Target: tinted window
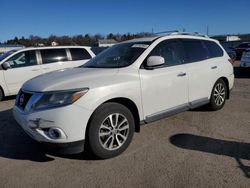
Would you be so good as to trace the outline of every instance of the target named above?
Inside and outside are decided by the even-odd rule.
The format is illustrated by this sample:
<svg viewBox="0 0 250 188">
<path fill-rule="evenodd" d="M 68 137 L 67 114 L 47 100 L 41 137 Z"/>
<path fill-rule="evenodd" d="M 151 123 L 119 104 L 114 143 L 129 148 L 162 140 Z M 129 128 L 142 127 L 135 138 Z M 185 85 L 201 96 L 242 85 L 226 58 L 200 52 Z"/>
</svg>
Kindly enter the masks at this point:
<svg viewBox="0 0 250 188">
<path fill-rule="evenodd" d="M 7 61 L 10 65 L 12 68 L 23 67 L 35 65 L 37 65 L 37 62 L 36 55 L 35 51 L 24 51 L 26 52 L 21 52 L 15 55 L 8 60 Z"/>
<path fill-rule="evenodd" d="M 81 60 L 90 59 L 91 57 L 89 53 L 88 54 L 87 50 L 80 48 L 72 48 L 70 49 L 69 49 L 71 53 L 72 58 L 73 62 L 75 60 Z"/>
<path fill-rule="evenodd" d="M 182 50 L 179 42 L 175 40 L 166 40 L 168 41 L 164 41 L 157 45 L 150 54 L 149 56 L 160 56 L 164 58 L 165 60 L 165 66 L 170 66 L 182 64 L 183 56 Z"/>
<path fill-rule="evenodd" d="M 187 63 L 191 62 L 195 62 L 204 60 L 208 58 L 209 56 L 208 51 L 204 43 L 200 40 L 182 40 L 182 42 L 186 55 L 186 61 Z"/>
<path fill-rule="evenodd" d="M 250 43 L 244 43 L 242 44 L 241 44 L 237 47 L 241 48 L 245 48 L 250 47 Z"/>
<path fill-rule="evenodd" d="M 54 63 L 54 62 L 67 61 L 67 57 L 65 49 L 49 49 L 45 50 L 40 50 L 43 64 Z"/>
<path fill-rule="evenodd" d="M 214 42 L 210 41 L 205 41 L 205 43 L 207 47 L 209 52 L 209 56 L 210 58 L 219 57 L 223 56 L 223 49 L 222 51 L 221 47 L 217 46 L 219 45 Z"/>
</svg>

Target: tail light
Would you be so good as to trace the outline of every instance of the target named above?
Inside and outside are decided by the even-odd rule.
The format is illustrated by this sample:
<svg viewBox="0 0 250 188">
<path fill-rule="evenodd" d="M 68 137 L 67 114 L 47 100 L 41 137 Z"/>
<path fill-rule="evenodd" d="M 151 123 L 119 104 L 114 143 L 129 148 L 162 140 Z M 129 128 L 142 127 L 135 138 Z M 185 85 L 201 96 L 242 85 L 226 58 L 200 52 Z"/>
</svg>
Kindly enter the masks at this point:
<svg viewBox="0 0 250 188">
<path fill-rule="evenodd" d="M 229 62 L 233 65 L 235 61 L 231 59 L 228 59 Z"/>
</svg>

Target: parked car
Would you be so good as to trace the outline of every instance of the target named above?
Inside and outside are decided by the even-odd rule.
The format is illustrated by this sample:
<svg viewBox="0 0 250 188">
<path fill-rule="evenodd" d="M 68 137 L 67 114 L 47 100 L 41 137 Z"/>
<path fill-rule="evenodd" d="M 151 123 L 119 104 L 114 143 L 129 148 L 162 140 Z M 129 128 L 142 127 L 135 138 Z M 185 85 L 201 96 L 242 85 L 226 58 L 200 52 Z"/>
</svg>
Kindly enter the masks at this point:
<svg viewBox="0 0 250 188">
<path fill-rule="evenodd" d="M 234 79 L 233 67 L 230 58 L 218 41 L 196 34 L 170 33 L 164 36 L 136 39 L 117 44 L 101 53 L 85 64 L 77 68 L 45 74 L 27 81 L 19 91 L 13 111 L 14 117 L 24 130 L 34 139 L 44 144 L 55 147 L 62 153 L 78 153 L 83 151 L 85 146 L 95 155 L 100 158 L 110 158 L 122 153 L 129 146 L 135 131 L 139 132 L 141 124 L 146 124 L 174 114 L 208 104 L 212 110 L 218 110 L 222 108 L 228 98 L 233 85 Z"/>
<path fill-rule="evenodd" d="M 240 64 L 240 68 L 242 69 L 245 68 L 243 69 L 248 68 L 250 68 L 250 48 L 248 49 L 246 49 L 244 53 L 243 51 L 243 53 Z"/>
<path fill-rule="evenodd" d="M 227 46 L 228 45 L 222 44 L 223 47 L 231 59 L 234 61 L 236 60 L 236 55 L 235 48 Z"/>
<path fill-rule="evenodd" d="M 250 48 L 250 42 L 244 42 L 240 44 L 235 48 L 236 56 L 237 60 L 240 60 L 244 51 L 249 48 Z"/>
<path fill-rule="evenodd" d="M 67 46 L 63 47 L 62 46 L 58 47 L 50 47 L 24 48 L 20 50 L 15 51 L 10 51 L 0 56 L 0 102 L 4 96 L 16 95 L 24 82 L 28 80 L 41 74 L 61 69 L 76 67 L 81 65 L 85 63 L 90 59 L 96 55 L 91 51 L 90 47 L 83 47 L 77 46 L 73 47 Z"/>
</svg>

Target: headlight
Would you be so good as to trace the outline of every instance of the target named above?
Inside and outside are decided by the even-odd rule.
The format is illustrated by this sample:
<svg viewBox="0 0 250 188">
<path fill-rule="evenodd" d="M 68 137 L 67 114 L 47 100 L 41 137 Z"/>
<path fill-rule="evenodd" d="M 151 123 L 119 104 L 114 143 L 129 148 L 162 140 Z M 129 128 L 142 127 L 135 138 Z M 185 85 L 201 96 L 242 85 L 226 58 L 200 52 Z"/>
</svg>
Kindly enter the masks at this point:
<svg viewBox="0 0 250 188">
<path fill-rule="evenodd" d="M 31 111 L 40 110 L 50 108 L 52 108 L 64 106 L 71 104 L 75 102 L 80 98 L 87 93 L 89 89 L 88 88 L 84 88 L 84 89 L 73 90 L 63 91 L 57 91 L 44 93 L 40 99 L 34 104 L 33 103 Z"/>
</svg>

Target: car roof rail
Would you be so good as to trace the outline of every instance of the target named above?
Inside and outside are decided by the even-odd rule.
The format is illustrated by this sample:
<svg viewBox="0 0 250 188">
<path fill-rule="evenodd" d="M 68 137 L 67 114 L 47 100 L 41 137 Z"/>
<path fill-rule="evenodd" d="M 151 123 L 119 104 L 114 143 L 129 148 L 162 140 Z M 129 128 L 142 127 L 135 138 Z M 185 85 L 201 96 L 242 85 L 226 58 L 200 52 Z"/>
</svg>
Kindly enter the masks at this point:
<svg viewBox="0 0 250 188">
<path fill-rule="evenodd" d="M 172 33 L 180 32 L 177 30 L 172 30 L 170 31 L 165 31 L 153 33 L 151 34 L 157 36 L 161 36 L 170 35 Z"/>
<path fill-rule="evenodd" d="M 198 36 L 208 38 L 210 37 L 207 35 L 202 34 L 197 32 L 174 32 L 169 35 L 183 35 Z"/>
<path fill-rule="evenodd" d="M 163 36 L 178 35 L 183 35 L 198 36 L 208 38 L 210 37 L 207 35 L 202 34 L 197 32 L 181 32 L 177 30 L 173 30 L 171 31 L 166 31 L 154 33 L 151 34 L 154 36 L 160 36 L 158 37 Z"/>
</svg>

